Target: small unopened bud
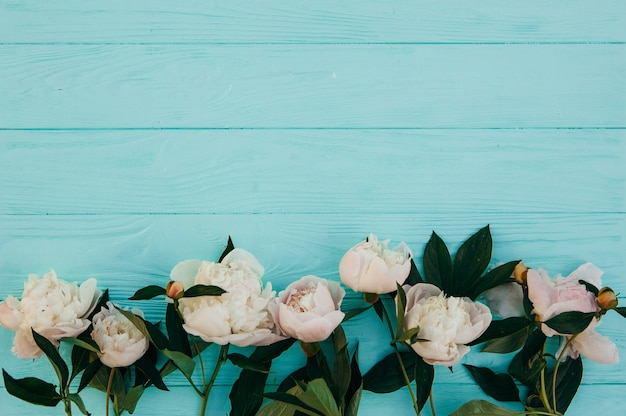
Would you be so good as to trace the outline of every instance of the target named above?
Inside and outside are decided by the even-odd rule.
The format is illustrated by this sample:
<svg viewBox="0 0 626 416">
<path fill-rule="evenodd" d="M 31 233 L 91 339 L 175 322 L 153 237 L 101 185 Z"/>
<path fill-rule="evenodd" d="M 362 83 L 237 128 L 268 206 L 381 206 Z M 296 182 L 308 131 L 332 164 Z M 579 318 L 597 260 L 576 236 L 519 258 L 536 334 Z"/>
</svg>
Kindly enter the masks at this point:
<svg viewBox="0 0 626 416">
<path fill-rule="evenodd" d="M 520 261 L 515 267 L 514 270 L 514 278 L 517 283 L 522 284 L 526 284 L 527 278 L 527 274 L 529 269 L 524 263 Z"/>
<path fill-rule="evenodd" d="M 606 310 L 615 309 L 618 305 L 618 301 L 617 297 L 615 293 L 612 289 L 608 287 L 603 287 L 599 292 L 597 298 L 597 302 L 601 309 Z"/>
<path fill-rule="evenodd" d="M 170 298 L 176 300 L 180 299 L 183 297 L 184 293 L 184 287 L 182 282 L 180 281 L 169 281 L 166 287 L 166 295 Z"/>
<path fill-rule="evenodd" d="M 309 343 L 301 341 L 299 343 L 302 350 L 307 356 L 308 357 L 312 357 L 316 355 L 320 350 L 320 345 L 316 342 Z"/>
</svg>

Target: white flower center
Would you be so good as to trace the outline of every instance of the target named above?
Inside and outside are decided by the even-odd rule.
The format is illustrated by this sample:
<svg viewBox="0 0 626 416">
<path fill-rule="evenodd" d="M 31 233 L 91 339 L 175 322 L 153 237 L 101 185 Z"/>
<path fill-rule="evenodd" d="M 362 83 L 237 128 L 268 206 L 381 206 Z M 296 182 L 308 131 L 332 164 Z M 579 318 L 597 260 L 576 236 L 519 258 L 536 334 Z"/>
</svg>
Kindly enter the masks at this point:
<svg viewBox="0 0 626 416">
<path fill-rule="evenodd" d="M 419 337 L 440 344 L 456 347 L 455 339 L 458 332 L 463 328 L 467 326 L 471 326 L 471 316 L 466 310 L 466 306 L 467 302 L 461 298 L 453 297 L 446 297 L 443 293 L 438 296 L 430 297 L 416 304 L 407 314 L 407 323 L 412 327 L 420 326 Z"/>
</svg>

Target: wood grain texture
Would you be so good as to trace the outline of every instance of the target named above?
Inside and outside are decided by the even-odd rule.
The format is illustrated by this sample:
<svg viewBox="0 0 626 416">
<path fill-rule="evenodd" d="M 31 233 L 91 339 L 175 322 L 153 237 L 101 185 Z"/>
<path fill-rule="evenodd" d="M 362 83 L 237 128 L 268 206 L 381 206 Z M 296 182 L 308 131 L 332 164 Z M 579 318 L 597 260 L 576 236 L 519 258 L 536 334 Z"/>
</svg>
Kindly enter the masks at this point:
<svg viewBox="0 0 626 416">
<path fill-rule="evenodd" d="M 626 111 L 626 45 L 601 44 L 587 45 L 477 45 L 0 45 L 0 88 L 5 96 L 0 105 L 0 127 L 11 129 L 57 128 L 318 128 L 443 128 L 535 128 L 590 127 L 623 128 Z"/>
<path fill-rule="evenodd" d="M 148 3 L 114 0 L 97 4 L 76 0 L 53 2 L 41 0 L 3 2 L 0 7 L 0 42 L 9 43 L 43 42 L 90 43 L 260 43 L 277 42 L 281 43 L 428 42 L 480 43 L 485 42 L 509 43 L 516 42 L 626 42 L 626 17 L 624 3 L 618 0 L 600 0 L 592 2 L 578 0 L 538 1 L 456 0 L 437 3 L 424 0 L 411 1 L 397 0 L 378 2 L 320 0 L 315 2 L 282 0 L 263 3 L 251 0 L 233 2 L 224 0 L 210 2 L 198 0 L 179 2 L 156 0 Z"/>
<path fill-rule="evenodd" d="M 626 211 L 626 177 L 622 174 L 626 163 L 626 132 L 622 130 L 550 130 L 533 132 L 514 130 L 398 130 L 388 131 L 318 130 L 255 130 L 247 131 L 74 131 L 0 132 L 0 214 L 48 214 L 175 213 L 196 214 L 265 213 L 433 213 L 493 212 L 524 213 L 622 213 Z"/>
</svg>

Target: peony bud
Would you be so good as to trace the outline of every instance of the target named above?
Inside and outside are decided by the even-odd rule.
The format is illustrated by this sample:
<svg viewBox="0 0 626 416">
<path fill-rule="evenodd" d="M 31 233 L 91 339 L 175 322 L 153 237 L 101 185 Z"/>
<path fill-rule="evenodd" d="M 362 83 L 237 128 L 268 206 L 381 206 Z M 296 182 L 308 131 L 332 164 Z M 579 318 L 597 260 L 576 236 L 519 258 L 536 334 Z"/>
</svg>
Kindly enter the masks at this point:
<svg viewBox="0 0 626 416">
<path fill-rule="evenodd" d="M 166 287 L 166 295 L 170 298 L 176 300 L 180 299 L 183 297 L 184 293 L 184 286 L 182 281 L 169 281 Z"/>
<path fill-rule="evenodd" d="M 615 293 L 612 289 L 608 287 L 603 287 L 599 292 L 597 298 L 597 302 L 601 309 L 606 310 L 615 309 L 618 305 L 618 301 L 617 297 Z"/>
<path fill-rule="evenodd" d="M 520 284 L 526 284 L 527 280 L 527 274 L 529 269 L 524 263 L 520 261 L 515 267 L 514 272 L 514 277 L 516 282 Z"/>
</svg>

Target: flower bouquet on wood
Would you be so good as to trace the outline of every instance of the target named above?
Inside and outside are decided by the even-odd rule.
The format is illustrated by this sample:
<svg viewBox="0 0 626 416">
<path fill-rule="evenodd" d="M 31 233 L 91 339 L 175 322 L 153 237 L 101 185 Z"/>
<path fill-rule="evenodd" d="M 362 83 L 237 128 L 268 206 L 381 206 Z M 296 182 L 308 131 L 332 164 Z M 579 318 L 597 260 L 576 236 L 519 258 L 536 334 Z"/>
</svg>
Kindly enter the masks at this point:
<svg viewBox="0 0 626 416">
<path fill-rule="evenodd" d="M 567 277 L 550 278 L 543 269 L 530 269 L 517 259 L 489 269 L 493 242 L 488 226 L 479 230 L 460 246 L 452 258 L 443 240 L 433 231 L 423 253 L 423 273 L 419 272 L 410 249 L 404 242 L 392 249 L 372 235 L 346 252 L 338 265 L 339 277 L 345 286 L 363 295 L 363 306 L 341 311 L 345 291 L 338 282 L 307 275 L 293 282 L 277 295 L 270 282 L 263 284 L 264 268 L 250 252 L 235 247 L 230 238 L 218 261 L 186 260 L 173 267 L 168 284 L 147 286 L 136 291 L 131 300 L 163 299 L 164 321 L 156 325 L 146 320 L 139 309 L 129 311 L 119 307 L 89 279 L 80 285 L 59 280 L 53 271 L 41 278 L 30 276 L 20 300 L 10 296 L 0 304 L 0 324 L 16 332 L 12 351 L 20 358 L 47 357 L 59 379 L 56 385 L 35 377 L 15 378 L 3 370 L 6 392 L 36 405 L 55 406 L 61 403 L 68 416 L 74 407 L 89 415 L 80 394 L 87 385 L 105 392 L 105 414 L 133 413 L 145 390 L 151 386 L 166 390 L 165 377 L 179 370 L 199 398 L 199 416 L 205 416 L 219 370 L 229 362 L 241 370 L 229 394 L 232 416 L 352 416 L 357 415 L 363 390 L 383 394 L 406 387 L 416 416 L 429 402 L 432 415 L 437 414 L 432 392 L 436 365 L 451 368 L 465 358 L 471 347 L 483 343 L 483 353 L 514 353 L 507 372 L 499 374 L 488 368 L 463 364 L 484 393 L 499 401 L 518 402 L 522 410 L 511 410 L 480 399 L 461 405 L 452 415 L 563 415 L 568 408 L 582 380 L 582 357 L 608 364 L 618 361 L 616 345 L 595 330 L 604 315 L 612 310 L 626 317 L 612 289 L 601 285 L 601 270 L 587 262 Z M 341 324 L 372 309 L 389 335 L 389 339 L 369 348 L 391 347 L 390 353 L 362 374 L 358 360 L 357 342 L 349 343 Z M 303 353 L 303 366 L 286 376 L 275 391 L 268 391 L 267 380 L 273 362 L 297 342 Z M 220 346 L 216 359 L 209 364 L 206 351 L 214 344 Z M 248 355 L 232 351 L 229 346 L 255 347 Z"/>
</svg>

